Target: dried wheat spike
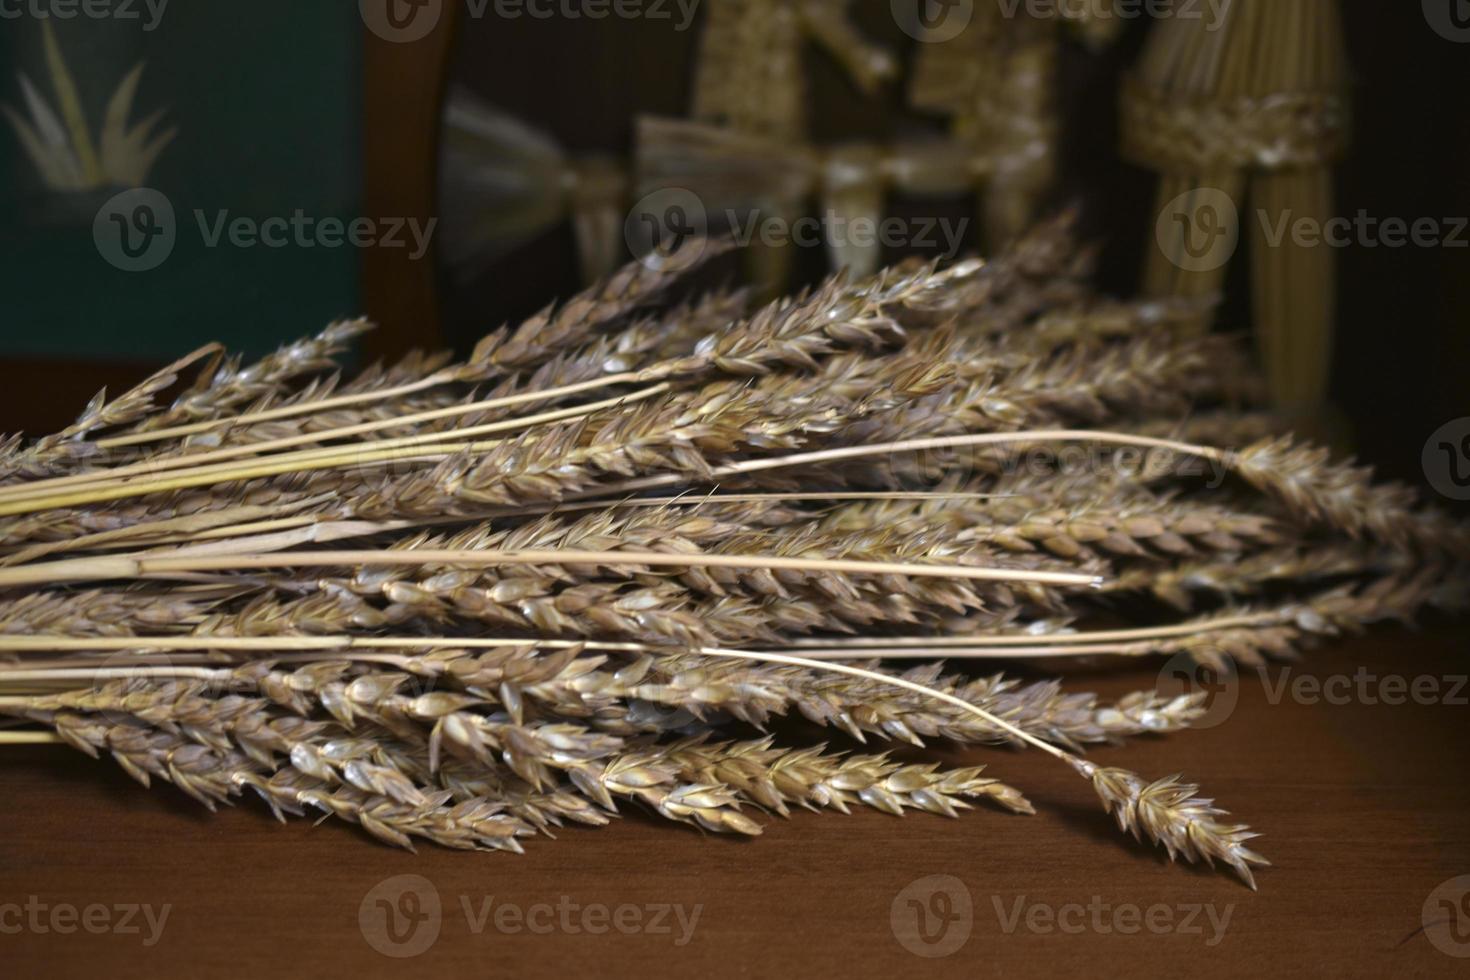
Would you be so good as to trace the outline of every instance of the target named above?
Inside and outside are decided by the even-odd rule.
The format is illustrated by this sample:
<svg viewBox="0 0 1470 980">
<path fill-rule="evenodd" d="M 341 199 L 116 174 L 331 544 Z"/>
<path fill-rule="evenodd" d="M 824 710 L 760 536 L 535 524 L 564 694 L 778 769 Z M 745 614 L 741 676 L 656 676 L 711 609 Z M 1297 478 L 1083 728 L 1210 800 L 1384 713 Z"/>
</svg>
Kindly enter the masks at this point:
<svg viewBox="0 0 1470 980">
<path fill-rule="evenodd" d="M 598 329 L 612 326 L 641 307 L 647 305 L 698 266 L 733 248 L 729 241 L 694 238 L 686 242 L 666 258 L 656 262 L 634 261 L 557 307 L 548 307 L 514 329 L 502 328 L 482 338 L 467 361 L 443 372 L 454 382 L 477 382 L 542 365 L 559 353 L 587 342 Z"/>
<path fill-rule="evenodd" d="M 15 481 L 64 474 L 107 454 L 87 437 L 97 430 L 125 425 L 150 418 L 155 411 L 154 396 L 174 385 L 182 369 L 201 358 L 216 354 L 218 345 L 210 345 L 158 371 L 116 399 L 107 400 L 105 389 L 92 399 L 75 422 L 60 432 L 39 439 L 24 449 L 20 435 L 0 442 L 0 486 Z M 340 336 L 334 327 L 326 331 L 334 337 Z"/>
<path fill-rule="evenodd" d="M 671 820 L 695 823 L 708 830 L 755 834 L 759 827 L 738 811 L 739 800 L 719 784 L 679 784 L 671 770 L 657 768 L 658 758 L 638 753 L 623 754 L 623 740 L 556 719 L 518 723 L 503 715 L 483 716 L 466 709 L 483 704 L 485 699 L 441 691 L 409 698 L 395 693 L 409 675 L 377 671 L 338 681 L 348 665 L 322 663 L 287 674 L 270 671 L 269 665 L 254 665 L 234 671 L 233 676 L 290 709 L 306 714 L 318 703 L 349 729 L 366 720 L 410 741 L 425 741 L 430 772 L 439 770 L 441 748 L 486 768 L 495 765 L 494 750 L 515 774 L 537 789 L 556 786 L 555 771 L 564 771 L 587 797 L 612 810 L 615 796 L 635 798 Z"/>
<path fill-rule="evenodd" d="M 229 803 L 239 792 L 233 777 L 236 773 L 257 771 L 260 766 L 239 752 L 217 753 L 204 746 L 193 743 L 180 734 L 162 731 L 141 723 L 111 723 L 88 716 L 59 711 L 50 720 L 57 733 L 67 743 L 95 758 L 100 751 L 108 751 L 129 775 L 146 787 L 156 778 L 172 783 L 212 811 L 221 803 Z"/>
<path fill-rule="evenodd" d="M 1139 565 L 1121 571 L 1102 587 L 1103 593 L 1145 591 L 1185 613 L 1201 605 L 1201 597 L 1228 599 L 1258 594 L 1271 584 L 1286 582 L 1299 586 L 1366 574 L 1401 575 L 1413 561 L 1407 555 L 1380 548 L 1355 544 L 1318 544 L 1265 550 L 1252 555 L 1232 553 L 1203 560 L 1160 565 Z"/>
<path fill-rule="evenodd" d="M 735 790 L 716 781 L 684 782 L 676 767 L 659 747 L 653 746 L 628 752 L 608 759 L 581 763 L 567 768 L 572 784 L 588 798 L 611 812 L 616 810 L 615 795 L 635 799 L 668 819 L 693 825 L 715 832 L 730 832 L 753 836 L 761 834 L 761 826 L 739 811 L 745 802 Z"/>
<path fill-rule="evenodd" d="M 621 738 L 554 720 L 517 723 L 507 715 L 485 716 L 470 710 L 485 704 L 485 698 L 447 692 L 431 692 L 412 697 L 395 693 L 411 678 L 406 674 L 385 671 L 350 677 L 348 662 L 318 662 L 291 672 L 276 671 L 270 663 L 259 662 L 231 671 L 232 682 L 248 690 L 255 690 L 287 710 L 306 717 L 320 709 L 352 732 L 363 722 L 381 727 L 406 740 L 426 743 L 431 770 L 437 769 L 444 751 L 487 766 L 493 763 L 496 751 L 513 771 L 538 789 L 558 782 L 553 773 L 613 755 L 625 748 Z"/>
<path fill-rule="evenodd" d="M 307 806 L 358 825 L 382 841 L 413 851 L 412 837 L 418 837 L 449 848 L 509 850 L 520 854 L 523 849 L 517 838 L 536 834 L 534 829 L 504 812 L 504 804 L 480 799 L 450 805 L 451 792 L 444 790 L 431 798 L 427 807 L 411 807 L 355 789 L 333 790 L 289 766 L 269 776 L 253 770 L 237 770 L 229 774 L 235 786 L 253 789 L 281 820 L 285 814 L 302 814 Z"/>
<path fill-rule="evenodd" d="M 753 801 L 786 816 L 792 803 L 810 808 L 831 808 L 847 814 L 851 804 L 860 803 L 901 817 L 906 807 L 952 817 L 971 806 L 964 798 L 987 798 L 1016 813 L 1033 814 L 1035 809 L 1018 791 L 994 779 L 980 777 L 984 766 L 940 772 L 938 764 L 906 765 L 892 762 L 887 755 L 853 756 L 826 753 L 824 744 L 802 749 L 775 748 L 771 737 L 741 742 L 710 742 L 702 735 L 667 746 L 662 750 L 686 779 L 716 781 L 728 785 Z"/>
<path fill-rule="evenodd" d="M 317 335 L 300 339 L 245 367 L 237 356 L 231 359 L 179 396 L 169 409 L 152 414 L 127 432 L 155 431 L 176 424 L 217 418 L 235 408 L 287 390 L 286 385 L 300 377 L 337 367 L 335 356 L 345 350 L 355 339 L 373 328 L 373 323 L 363 319 L 332 323 Z"/>
<path fill-rule="evenodd" d="M 263 797 L 279 818 L 310 806 L 359 825 L 383 841 L 412 850 L 411 836 L 449 847 L 521 851 L 517 838 L 567 819 L 598 826 L 608 822 L 585 802 L 561 790 L 546 794 L 521 790 L 469 796 L 429 785 L 421 792 L 402 763 L 414 755 L 411 747 L 396 745 L 381 731 L 361 740 L 346 739 L 329 724 L 288 717 L 271 719 L 240 698 L 218 711 L 205 709 L 195 695 L 171 696 L 178 684 L 151 690 L 148 683 L 135 681 L 103 692 L 77 692 L 53 700 L 97 711 L 133 711 L 159 719 L 162 729 L 140 721 L 113 723 L 93 716 L 36 709 L 17 713 L 51 725 L 66 742 L 95 757 L 100 749 L 109 751 L 127 772 L 146 787 L 154 777 L 171 782 L 209 808 L 232 801 L 246 785 Z M 675 820 L 698 820 L 706 828 L 759 832 L 741 815 L 720 812 L 717 789 L 681 786 L 665 793 L 645 786 L 632 790 Z M 272 753 L 289 754 L 290 764 L 277 764 Z M 229 746 L 231 736 L 239 739 L 244 754 Z M 449 806 L 450 795 L 459 797 L 458 805 Z"/>
<path fill-rule="evenodd" d="M 1470 560 L 1470 526 L 1455 521 L 1439 510 L 1418 507 L 1418 495 L 1406 486 L 1391 483 L 1373 484 L 1371 470 L 1346 462 L 1333 463 L 1327 450 L 1308 445 L 1297 446 L 1288 438 L 1257 443 L 1232 455 L 1231 460 L 1242 477 L 1280 501 L 1295 517 L 1309 524 L 1332 527 L 1355 538 L 1366 537 L 1395 548 L 1416 550 L 1427 555 L 1446 555 L 1459 560 Z"/>
<path fill-rule="evenodd" d="M 1270 862 L 1245 846 L 1245 842 L 1259 836 L 1244 825 L 1224 825 L 1214 818 L 1227 815 L 1210 800 L 1194 797 L 1198 787 L 1180 782 L 1178 775 L 1148 783 L 1132 772 L 1116 768 L 1103 768 L 1084 760 L 1068 756 L 1068 761 L 1082 774 L 1090 779 L 1106 811 L 1114 815 L 1121 829 L 1141 840 L 1145 834 L 1156 844 L 1163 845 L 1172 861 L 1183 857 L 1192 863 L 1201 857 L 1212 866 L 1218 860 L 1233 869 L 1252 890 L 1256 888 L 1251 866 L 1269 866 Z"/>
<path fill-rule="evenodd" d="M 73 636 L 124 636 L 143 629 L 179 628 L 202 622 L 209 604 L 191 596 L 173 593 L 99 589 L 76 593 L 37 591 L 0 601 L 0 634 L 51 634 Z"/>
<path fill-rule="evenodd" d="M 485 337 L 466 361 L 419 354 L 346 380 L 336 355 L 365 325 L 344 322 L 249 366 L 209 345 L 115 399 L 95 398 L 72 426 L 35 442 L 0 437 L 0 715 L 48 727 L 83 751 L 111 753 L 135 779 L 170 781 L 211 807 L 255 791 L 280 815 L 324 810 L 394 844 L 520 850 L 520 838 L 571 823 L 605 825 L 628 802 L 702 830 L 759 834 L 752 809 L 872 807 L 953 815 L 978 798 L 1029 811 L 1021 794 L 980 774 L 750 738 L 776 716 L 799 716 L 858 738 L 1026 745 L 1085 774 L 1122 827 L 1182 858 L 1224 862 L 1251 883 L 1250 834 L 1176 778 L 1154 782 L 1076 759 L 1080 746 L 1186 729 L 1201 716 L 1203 694 L 1169 699 L 1144 690 L 1110 703 L 1048 683 L 854 665 L 843 658 L 1004 655 L 1187 654 L 1211 664 L 1258 663 L 1374 621 L 1465 607 L 1470 530 L 1361 470 L 1275 437 L 1275 420 L 1244 412 L 1261 394 L 1227 339 L 1182 337 L 1200 304 L 1105 301 L 1084 282 L 1091 260 L 1064 218 L 1031 232 L 994 260 L 938 267 L 913 260 L 856 283 L 840 277 L 748 312 L 742 294 L 716 294 L 657 312 L 690 254 L 660 266 L 631 265 L 580 295 Z M 1103 577 L 1104 589 L 930 578 L 937 568 L 1064 572 Z M 1173 625 L 1114 629 L 1115 621 L 1257 594 L 1273 597 L 1269 608 L 1229 607 Z M 112 661 L 108 651 L 136 652 L 146 675 L 71 691 L 67 681 Z M 582 565 L 519 565 L 531 551 L 581 551 Z M 852 559 L 910 566 L 884 575 L 829 571 Z M 396 564 L 429 547 L 450 554 L 440 565 Z M 751 563 L 745 570 L 707 565 L 713 557 Z M 154 403 L 190 373 L 171 406 Z M 886 444 L 920 436 L 924 452 Z"/>
</svg>

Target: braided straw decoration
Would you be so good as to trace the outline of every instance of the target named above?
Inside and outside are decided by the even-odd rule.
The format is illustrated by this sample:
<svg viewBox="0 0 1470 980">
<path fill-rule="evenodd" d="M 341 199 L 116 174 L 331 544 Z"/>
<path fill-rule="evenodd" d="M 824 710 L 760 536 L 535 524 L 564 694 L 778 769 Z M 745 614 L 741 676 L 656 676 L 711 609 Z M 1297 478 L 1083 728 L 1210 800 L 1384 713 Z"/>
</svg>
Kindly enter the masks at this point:
<svg viewBox="0 0 1470 980">
<path fill-rule="evenodd" d="M 1221 293 L 1237 240 L 1232 237 L 1200 267 L 1185 259 L 1193 231 L 1193 219 L 1167 231 L 1163 223 L 1173 208 L 1206 217 L 1211 200 L 1221 194 L 1242 211 L 1247 205 L 1263 220 L 1249 221 L 1227 210 L 1217 231 L 1249 237 L 1253 316 L 1275 410 L 1294 416 L 1294 425 L 1321 433 L 1331 429 L 1326 408 L 1335 317 L 1336 251 L 1266 234 L 1268 222 L 1297 220 L 1324 223 L 1334 217 L 1332 163 L 1343 154 L 1349 138 L 1349 71 L 1339 0 L 1232 0 L 1214 24 L 1198 18 L 1162 18 L 1154 24 L 1133 80 L 1124 86 L 1120 110 L 1123 154 L 1163 173 L 1157 196 L 1159 248 L 1149 250 L 1144 287 L 1149 295 L 1200 298 Z M 1197 327 L 1205 330 L 1211 318 L 1203 316 Z"/>
<path fill-rule="evenodd" d="M 1186 175 L 1223 170 L 1247 169 L 1272 171 L 1325 166 L 1341 158 L 1349 141 L 1350 113 L 1347 101 L 1340 93 L 1285 93 L 1259 97 L 1182 99 L 1130 78 L 1124 84 L 1121 106 L 1122 152 L 1129 160 L 1167 173 Z"/>
</svg>

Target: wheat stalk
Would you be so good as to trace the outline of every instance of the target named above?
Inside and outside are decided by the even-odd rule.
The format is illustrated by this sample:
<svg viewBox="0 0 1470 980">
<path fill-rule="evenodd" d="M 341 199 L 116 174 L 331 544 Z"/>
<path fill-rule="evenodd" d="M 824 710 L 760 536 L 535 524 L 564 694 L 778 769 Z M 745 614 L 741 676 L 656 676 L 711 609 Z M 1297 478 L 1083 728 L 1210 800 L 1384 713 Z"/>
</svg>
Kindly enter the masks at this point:
<svg viewBox="0 0 1470 980">
<path fill-rule="evenodd" d="M 1121 826 L 1181 859 L 1219 861 L 1254 886 L 1249 834 L 1175 778 L 1155 783 L 1081 759 L 1082 746 L 1185 731 L 1202 716 L 1203 698 L 1138 691 L 1110 704 L 1058 684 L 948 672 L 933 661 L 1185 655 L 1222 667 L 1261 663 L 1372 622 L 1462 606 L 1470 530 L 1364 470 L 1281 440 L 1260 401 L 1233 340 L 1187 335 L 1209 303 L 1105 301 L 1085 284 L 1091 255 L 1074 245 L 1065 219 L 1043 226 L 994 259 L 938 268 L 913 262 L 855 282 L 839 277 L 748 313 L 741 293 L 717 293 L 656 312 L 684 261 L 631 266 L 577 298 L 487 336 L 465 360 L 422 354 L 348 380 L 335 355 L 364 325 L 344 322 L 250 366 L 205 347 L 113 401 L 97 398 L 71 428 L 34 442 L 5 440 L 0 456 L 0 715 L 0 746 L 58 741 L 113 758 L 137 779 L 171 782 L 210 807 L 256 794 L 280 817 L 320 810 L 393 844 L 519 850 L 527 837 L 567 824 L 604 825 L 629 804 L 704 830 L 756 835 L 760 810 L 871 808 L 953 816 L 978 799 L 1028 813 L 1020 791 L 980 773 L 772 739 L 762 728 L 828 727 L 831 738 L 1030 747 L 1084 775 Z M 195 383 L 159 405 L 189 366 L 209 362 Z"/>
</svg>

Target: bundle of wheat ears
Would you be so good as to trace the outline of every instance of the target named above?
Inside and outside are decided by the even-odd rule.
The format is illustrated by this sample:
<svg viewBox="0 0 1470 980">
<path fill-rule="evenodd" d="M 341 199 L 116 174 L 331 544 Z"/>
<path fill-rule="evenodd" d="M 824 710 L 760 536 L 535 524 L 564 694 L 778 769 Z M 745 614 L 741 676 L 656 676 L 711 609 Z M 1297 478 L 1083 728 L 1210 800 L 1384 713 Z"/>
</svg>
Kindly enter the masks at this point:
<svg viewBox="0 0 1470 980">
<path fill-rule="evenodd" d="M 342 381 L 337 357 L 367 325 L 347 321 L 248 366 L 209 346 L 112 400 L 100 394 L 69 429 L 0 447 L 0 742 L 60 742 L 113 759 L 141 782 L 168 781 L 209 807 L 257 794 L 278 817 L 322 811 L 405 848 L 417 838 L 457 848 L 520 850 L 526 839 L 569 823 L 601 825 L 629 805 L 708 830 L 756 835 L 769 812 L 861 806 L 953 816 L 978 800 L 1030 814 L 1025 796 L 975 767 L 951 771 L 828 743 L 942 740 L 1035 749 L 1088 779 L 1121 828 L 1180 857 L 1225 865 L 1253 886 L 1253 834 L 1177 777 L 1153 780 L 1085 760 L 1084 746 L 1185 730 L 1203 711 L 1200 698 L 1143 691 L 1117 701 L 931 662 L 1187 654 L 1209 663 L 1255 664 L 1327 635 L 1463 600 L 1470 530 L 1361 471 L 1273 433 L 1233 342 L 1179 329 L 1198 309 L 1103 299 L 1087 287 L 1088 259 L 1064 219 L 1041 227 L 991 262 L 898 266 L 864 281 L 835 280 L 750 313 L 739 291 L 681 297 L 688 269 L 723 246 L 700 241 L 632 266 L 562 305 L 484 338 L 465 362 L 425 354 Z"/>
</svg>

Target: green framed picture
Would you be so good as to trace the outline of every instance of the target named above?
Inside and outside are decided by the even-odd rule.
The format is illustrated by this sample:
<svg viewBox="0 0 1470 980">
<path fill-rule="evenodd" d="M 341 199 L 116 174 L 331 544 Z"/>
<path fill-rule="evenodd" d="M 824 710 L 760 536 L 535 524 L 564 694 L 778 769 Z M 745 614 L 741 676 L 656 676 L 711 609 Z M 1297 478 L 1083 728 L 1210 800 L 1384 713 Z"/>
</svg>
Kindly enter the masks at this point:
<svg viewBox="0 0 1470 980">
<path fill-rule="evenodd" d="M 166 358 L 205 334 L 246 352 L 263 351 L 357 310 L 356 250 L 319 233 L 360 216 L 360 23 L 355 6 L 336 4 L 163 4 L 111 4 L 108 16 L 25 16 L 7 23 L 0 49 L 0 295 L 0 355 L 145 360 Z M 244 225 L 260 230 L 254 237 L 234 233 Z"/>
</svg>

